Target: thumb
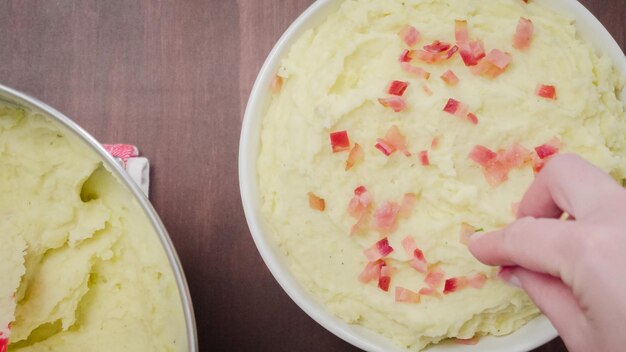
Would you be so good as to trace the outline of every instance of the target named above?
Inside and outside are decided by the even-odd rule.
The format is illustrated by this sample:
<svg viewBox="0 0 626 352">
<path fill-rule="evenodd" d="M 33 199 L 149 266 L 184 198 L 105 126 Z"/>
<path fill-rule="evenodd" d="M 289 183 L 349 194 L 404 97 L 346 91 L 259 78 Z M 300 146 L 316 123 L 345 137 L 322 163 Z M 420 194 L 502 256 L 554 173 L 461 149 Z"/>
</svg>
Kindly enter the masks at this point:
<svg viewBox="0 0 626 352">
<path fill-rule="evenodd" d="M 571 289 L 558 278 L 545 274 L 535 272 L 519 267 L 503 267 L 498 275 L 504 280 L 515 286 L 521 286 L 542 312 L 547 316 L 567 345 L 572 351 L 581 350 L 585 343 L 581 337 L 585 336 L 584 332 L 588 330 L 585 315 Z"/>
</svg>

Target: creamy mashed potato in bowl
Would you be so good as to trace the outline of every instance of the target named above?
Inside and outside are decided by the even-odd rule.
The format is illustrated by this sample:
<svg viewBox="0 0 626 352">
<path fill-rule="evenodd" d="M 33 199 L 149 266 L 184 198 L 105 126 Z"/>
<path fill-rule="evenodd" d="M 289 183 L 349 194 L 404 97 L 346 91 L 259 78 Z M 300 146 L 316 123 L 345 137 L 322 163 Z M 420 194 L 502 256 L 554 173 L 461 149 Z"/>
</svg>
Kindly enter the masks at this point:
<svg viewBox="0 0 626 352">
<path fill-rule="evenodd" d="M 461 232 L 499 227 L 513 219 L 512 208 L 543 163 L 558 151 L 577 152 L 619 179 L 625 179 L 624 138 L 625 124 L 623 78 L 626 74 L 626 57 L 600 23 L 576 1 L 438 1 L 316 1 L 284 34 L 266 60 L 253 89 L 245 115 L 240 144 L 240 185 L 245 212 L 255 243 L 272 273 L 291 298 L 320 324 L 348 342 L 368 351 L 417 350 L 434 345 L 430 350 L 527 351 L 555 338 L 556 332 L 522 292 L 499 282 L 494 271 L 475 262 L 459 239 Z M 480 335 L 479 345 L 436 344 L 454 338 L 465 339 Z M 438 272 L 443 278 L 433 281 Z"/>
<path fill-rule="evenodd" d="M 158 216 L 143 193 L 111 156 L 89 135 L 69 119 L 45 104 L 4 86 L 0 86 L 0 278 L 0 351 L 73 351 L 197 351 L 197 340 L 192 305 L 183 272 L 169 237 Z"/>
</svg>

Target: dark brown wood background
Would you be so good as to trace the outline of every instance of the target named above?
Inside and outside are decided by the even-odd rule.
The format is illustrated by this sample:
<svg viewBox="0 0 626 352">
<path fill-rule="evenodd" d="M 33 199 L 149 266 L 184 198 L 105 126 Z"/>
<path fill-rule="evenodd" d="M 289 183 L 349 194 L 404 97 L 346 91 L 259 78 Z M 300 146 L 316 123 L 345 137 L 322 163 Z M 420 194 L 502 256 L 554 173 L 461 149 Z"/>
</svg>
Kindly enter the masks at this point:
<svg viewBox="0 0 626 352">
<path fill-rule="evenodd" d="M 170 233 L 186 272 L 195 307 L 201 351 L 352 351 L 357 350 L 326 331 L 302 312 L 280 288 L 264 265 L 249 234 L 240 202 L 237 173 L 238 142 L 242 117 L 251 86 L 264 59 L 283 31 L 313 1 L 309 0 L 153 0 L 0 0 L 0 83 L 33 95 L 71 117 L 102 142 L 124 142 L 137 144 L 153 165 L 151 198 Z M 601 20 L 624 50 L 626 43 L 626 0 L 583 0 L 584 4 Z M 537 351 L 566 351 L 558 339 Z"/>
</svg>

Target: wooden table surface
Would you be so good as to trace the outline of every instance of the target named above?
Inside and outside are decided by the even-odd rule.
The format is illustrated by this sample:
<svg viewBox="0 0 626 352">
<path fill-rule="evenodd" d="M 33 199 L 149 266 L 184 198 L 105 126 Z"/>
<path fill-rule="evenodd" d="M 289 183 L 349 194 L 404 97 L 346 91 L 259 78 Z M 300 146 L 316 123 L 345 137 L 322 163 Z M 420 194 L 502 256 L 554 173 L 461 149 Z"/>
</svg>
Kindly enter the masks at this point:
<svg viewBox="0 0 626 352">
<path fill-rule="evenodd" d="M 0 83 L 33 95 L 71 117 L 102 142 L 125 142 L 137 144 L 152 163 L 151 200 L 169 231 L 185 270 L 195 307 L 201 351 L 353 351 L 357 350 L 325 330 L 300 310 L 281 289 L 265 267 L 252 241 L 243 214 L 238 187 L 237 160 L 240 125 L 250 89 L 260 67 L 269 51 L 284 30 L 313 1 L 309 0 L 162 0 L 0 0 Z M 584 4 L 601 20 L 624 50 L 626 42 L 626 0 L 583 0 Z M 536 351 L 566 351 L 562 342 L 556 340 Z"/>
</svg>

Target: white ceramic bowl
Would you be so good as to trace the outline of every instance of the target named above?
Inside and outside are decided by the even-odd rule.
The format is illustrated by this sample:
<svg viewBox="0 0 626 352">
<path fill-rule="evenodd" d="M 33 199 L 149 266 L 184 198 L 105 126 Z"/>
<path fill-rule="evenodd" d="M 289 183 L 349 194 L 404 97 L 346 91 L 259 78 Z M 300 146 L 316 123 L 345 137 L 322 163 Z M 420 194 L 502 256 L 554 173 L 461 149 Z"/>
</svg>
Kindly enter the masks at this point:
<svg viewBox="0 0 626 352">
<path fill-rule="evenodd" d="M 239 155 L 239 172 L 240 190 L 245 213 L 252 236 L 263 259 L 277 281 L 296 304 L 318 323 L 342 339 L 366 351 L 402 351 L 385 337 L 359 326 L 348 324 L 331 314 L 307 291 L 303 288 L 291 273 L 287 265 L 285 257 L 272 240 L 269 228 L 260 212 L 260 196 L 258 188 L 257 167 L 257 159 L 259 151 L 262 120 L 269 103 L 270 94 L 268 88 L 279 67 L 281 59 L 285 56 L 292 45 L 306 30 L 320 25 L 329 14 L 337 10 L 342 0 L 317 0 L 303 13 L 298 17 L 282 36 L 270 53 L 260 71 L 250 95 L 242 126 Z M 593 44 L 598 51 L 610 57 L 619 73 L 626 77 L 626 57 L 616 42 L 598 20 L 583 6 L 575 0 L 534 0 L 541 4 L 575 20 L 581 39 Z M 429 351 L 446 351 L 518 352 L 531 350 L 555 338 L 558 334 L 547 319 L 542 316 L 535 319 L 514 333 L 503 337 L 490 337 L 482 338 L 479 344 L 474 346 L 456 345 L 443 345 L 432 347 Z M 621 100 L 626 102 L 626 88 L 621 93 Z"/>
</svg>

